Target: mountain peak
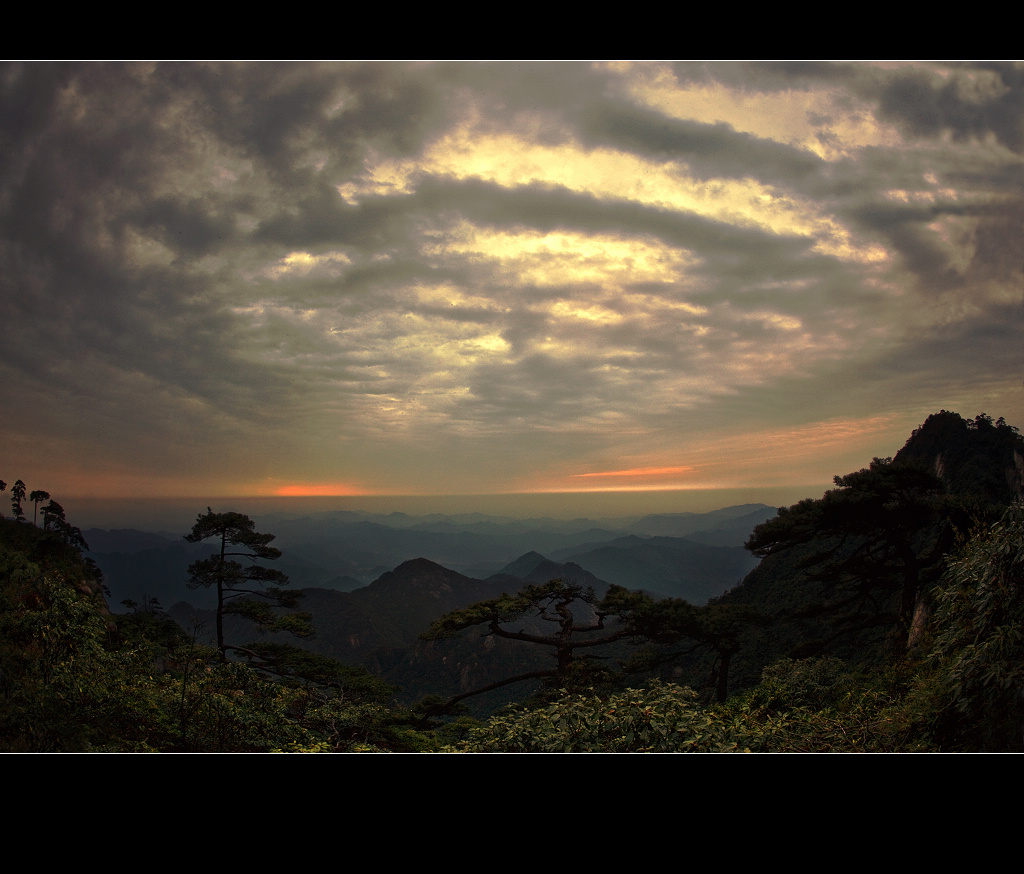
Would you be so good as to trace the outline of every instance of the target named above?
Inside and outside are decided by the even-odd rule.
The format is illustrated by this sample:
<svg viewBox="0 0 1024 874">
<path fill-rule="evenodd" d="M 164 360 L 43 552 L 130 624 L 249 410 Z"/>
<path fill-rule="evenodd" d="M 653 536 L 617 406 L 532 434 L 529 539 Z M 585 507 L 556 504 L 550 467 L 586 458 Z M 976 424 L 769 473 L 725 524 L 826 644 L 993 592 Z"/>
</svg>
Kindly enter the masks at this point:
<svg viewBox="0 0 1024 874">
<path fill-rule="evenodd" d="M 526 578 L 542 563 L 548 561 L 546 557 L 535 551 L 531 551 L 524 554 L 507 565 L 499 573 L 521 578 Z"/>
<path fill-rule="evenodd" d="M 427 588 L 450 587 L 452 583 L 478 582 L 423 557 L 404 561 L 393 570 L 383 574 L 370 585 L 378 588 L 398 585 L 407 588 L 412 587 Z"/>
<path fill-rule="evenodd" d="M 950 492 L 986 502 L 1004 505 L 1024 497 L 1024 440 L 1015 427 L 1008 425 L 1003 418 L 993 421 L 990 416 L 981 413 L 973 421 L 944 410 L 928 417 L 921 427 L 915 430 L 894 459 L 894 463 L 916 463 L 925 466 L 943 480 Z"/>
</svg>

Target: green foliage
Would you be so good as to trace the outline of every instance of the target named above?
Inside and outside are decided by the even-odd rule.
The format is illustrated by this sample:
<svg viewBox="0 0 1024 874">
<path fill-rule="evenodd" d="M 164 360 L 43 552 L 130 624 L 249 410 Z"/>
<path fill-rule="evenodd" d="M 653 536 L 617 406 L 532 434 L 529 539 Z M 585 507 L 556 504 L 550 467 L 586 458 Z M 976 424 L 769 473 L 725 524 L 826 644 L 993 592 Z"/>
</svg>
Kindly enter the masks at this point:
<svg viewBox="0 0 1024 874">
<path fill-rule="evenodd" d="M 243 662 L 210 662 L 210 654 L 196 650 L 192 671 L 181 665 L 180 727 L 177 750 L 210 752 L 330 752 L 421 751 L 434 746 L 428 734 L 418 730 L 412 719 L 389 708 L 387 701 L 392 689 L 360 669 L 347 667 L 315 655 L 304 661 L 300 653 L 276 654 L 281 673 L 277 680 L 268 680 L 263 664 L 258 671 Z M 308 673 L 309 677 L 285 673 L 287 668 Z"/>
<path fill-rule="evenodd" d="M 117 618 L 117 629 L 97 591 L 96 582 L 76 549 L 47 531 L 0 519 L 0 752 L 130 752 L 415 751 L 431 749 L 437 744 L 413 716 L 393 711 L 388 702 L 394 689 L 363 671 L 278 644 L 262 642 L 250 652 L 258 668 L 243 662 L 220 662 L 218 651 L 202 647 L 155 609 L 142 609 Z"/>
<path fill-rule="evenodd" d="M 748 749 L 753 752 L 792 753 L 841 753 L 860 752 L 883 753 L 908 752 L 935 752 L 935 748 L 917 725 L 910 721 L 904 701 L 869 687 L 864 687 L 852 692 L 835 706 L 818 709 L 813 707 L 789 707 L 775 712 L 758 708 L 742 697 L 731 702 L 719 712 L 722 719 L 742 728 Z"/>
<path fill-rule="evenodd" d="M 163 736 L 166 725 L 152 696 L 156 687 L 146 653 L 136 649 L 109 650 L 110 628 L 94 602 L 56 572 L 44 573 L 17 554 L 6 553 L 2 559 L 4 583 L 0 597 L 0 696 L 0 748 L 9 751 L 40 752 L 90 751 L 97 750 L 152 751 L 151 737 Z"/>
<path fill-rule="evenodd" d="M 786 660 L 766 669 L 761 687 L 723 703 L 704 707 L 691 689 L 653 680 L 648 686 L 612 693 L 563 693 L 537 706 L 514 708 L 467 732 L 447 749 L 459 752 L 914 752 L 937 750 L 930 733 L 926 696 L 919 696 L 917 675 L 898 669 L 867 676 L 852 674 L 836 659 L 797 661 Z"/>
<path fill-rule="evenodd" d="M 776 711 L 799 707 L 820 710 L 834 705 L 841 699 L 848 672 L 846 664 L 834 656 L 802 660 L 784 659 L 764 668 L 761 685 L 750 693 L 751 702 L 768 710 Z"/>
<path fill-rule="evenodd" d="M 631 689 L 609 696 L 564 693 L 554 702 L 538 709 L 513 708 L 508 714 L 493 717 L 486 725 L 470 731 L 469 737 L 450 749 L 461 752 L 575 753 L 580 752 L 718 752 L 737 751 L 739 747 L 728 726 L 698 705 L 696 694 L 691 690 L 655 681 L 648 689 Z"/>
<path fill-rule="evenodd" d="M 974 535 L 956 558 L 952 560 L 937 595 L 933 660 L 942 673 L 949 704 L 948 741 L 963 747 L 1002 750 L 1020 750 L 1024 715 L 1024 508 L 1019 503 L 1008 509 L 997 524 Z"/>
</svg>

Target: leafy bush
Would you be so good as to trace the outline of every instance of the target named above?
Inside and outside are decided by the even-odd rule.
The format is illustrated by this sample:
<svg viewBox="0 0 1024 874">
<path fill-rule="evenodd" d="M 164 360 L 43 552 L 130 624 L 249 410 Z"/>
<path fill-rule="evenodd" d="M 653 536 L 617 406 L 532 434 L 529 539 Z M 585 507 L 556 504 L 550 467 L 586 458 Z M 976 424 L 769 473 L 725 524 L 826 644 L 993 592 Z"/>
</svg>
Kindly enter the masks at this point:
<svg viewBox="0 0 1024 874">
<path fill-rule="evenodd" d="M 0 752 L 146 752 L 169 751 L 222 752 L 423 750 L 435 743 L 407 715 L 390 710 L 389 701 L 394 689 L 361 670 L 280 645 L 262 644 L 257 653 L 260 670 L 243 662 L 222 662 L 217 651 L 198 645 L 169 620 L 149 610 L 120 617 L 117 630 L 77 549 L 30 525 L 0 519 Z"/>
<path fill-rule="evenodd" d="M 466 752 L 734 752 L 740 747 L 726 725 L 713 714 L 699 706 L 696 694 L 690 689 L 654 681 L 648 688 L 627 690 L 608 696 L 593 694 L 565 694 L 555 702 L 534 710 L 515 708 L 506 715 L 495 716 L 484 726 L 471 732 L 469 738 L 451 749 Z"/>
<path fill-rule="evenodd" d="M 844 662 L 834 656 L 801 660 L 783 659 L 763 669 L 761 685 L 752 693 L 752 700 L 769 710 L 776 711 L 801 707 L 819 709 L 836 704 L 842 693 L 848 671 Z"/>
<path fill-rule="evenodd" d="M 987 531 L 977 533 L 950 564 L 937 595 L 933 659 L 943 678 L 947 699 L 945 743 L 962 748 L 994 750 L 1020 750 L 1024 711 L 1024 515 L 1024 507 L 1018 504 L 1008 509 L 1000 521 Z"/>
<path fill-rule="evenodd" d="M 926 751 L 932 748 L 915 710 L 907 705 L 908 677 L 886 674 L 864 681 L 846 673 L 838 659 L 823 659 L 804 662 L 784 661 L 766 669 L 763 686 L 720 705 L 702 707 L 691 689 L 653 681 L 649 687 L 610 694 L 563 694 L 558 700 L 531 709 L 518 707 L 469 732 L 466 738 L 448 748 L 456 752 L 879 752 Z"/>
</svg>

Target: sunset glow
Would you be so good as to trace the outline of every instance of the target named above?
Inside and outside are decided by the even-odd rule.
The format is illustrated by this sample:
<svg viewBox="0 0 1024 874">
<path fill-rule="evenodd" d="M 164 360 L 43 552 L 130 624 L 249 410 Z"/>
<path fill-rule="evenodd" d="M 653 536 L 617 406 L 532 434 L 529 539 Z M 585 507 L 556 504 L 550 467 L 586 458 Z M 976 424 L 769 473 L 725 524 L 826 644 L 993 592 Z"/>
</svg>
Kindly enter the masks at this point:
<svg viewBox="0 0 1024 874">
<path fill-rule="evenodd" d="M 358 496 L 368 494 L 364 491 L 342 484 L 294 484 L 277 488 L 273 494 L 284 497 L 307 497 L 322 496 L 326 497 L 349 496 Z"/>
<path fill-rule="evenodd" d="M 650 468 L 637 468 L 625 470 L 601 472 L 593 472 L 573 475 L 577 477 L 658 477 L 687 473 L 692 471 L 693 467 L 680 466 L 676 467 Z"/>
<path fill-rule="evenodd" d="M 0 430 L 7 481 L 82 496 L 360 496 L 827 487 L 832 478 L 895 452 L 928 415 L 946 408 L 971 418 L 983 412 L 1024 427 L 1020 235 L 1024 154 L 1024 63 L 413 63 L 375 63 L 11 63 L 0 66 L 7 169 L 0 177 L 0 322 L 8 327 L 0 352 Z"/>
</svg>

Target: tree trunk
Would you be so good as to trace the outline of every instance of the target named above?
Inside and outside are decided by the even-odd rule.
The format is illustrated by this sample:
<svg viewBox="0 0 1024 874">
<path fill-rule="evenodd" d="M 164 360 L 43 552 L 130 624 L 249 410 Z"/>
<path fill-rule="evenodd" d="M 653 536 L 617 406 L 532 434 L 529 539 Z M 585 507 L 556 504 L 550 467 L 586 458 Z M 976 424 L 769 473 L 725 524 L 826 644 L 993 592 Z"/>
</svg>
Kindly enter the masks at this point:
<svg viewBox="0 0 1024 874">
<path fill-rule="evenodd" d="M 720 650 L 720 667 L 716 691 L 716 698 L 719 703 L 724 703 L 727 698 L 729 669 L 731 660 L 734 650 L 730 649 Z"/>
<path fill-rule="evenodd" d="M 226 655 L 224 639 L 223 616 L 224 611 L 223 570 L 226 548 L 226 534 L 222 534 L 222 539 L 220 559 L 220 571 L 217 581 L 217 588 L 218 600 L 216 617 L 217 643 L 221 661 L 226 662 Z"/>
</svg>

